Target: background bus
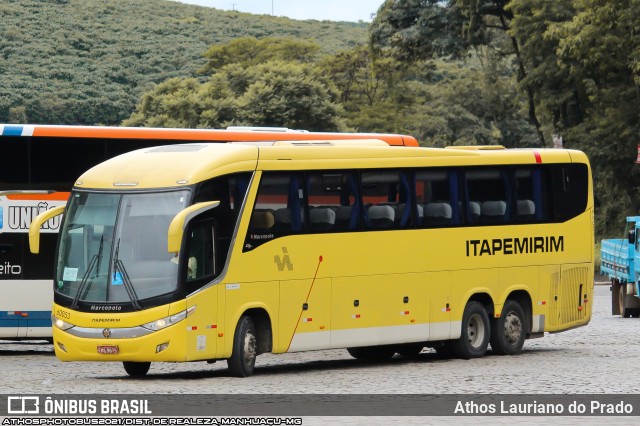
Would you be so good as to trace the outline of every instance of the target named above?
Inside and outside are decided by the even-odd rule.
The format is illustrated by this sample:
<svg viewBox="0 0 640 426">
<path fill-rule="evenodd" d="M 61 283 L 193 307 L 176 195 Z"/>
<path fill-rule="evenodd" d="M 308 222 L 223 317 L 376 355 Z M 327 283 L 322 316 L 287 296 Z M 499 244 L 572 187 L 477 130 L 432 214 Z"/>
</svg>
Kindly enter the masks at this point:
<svg viewBox="0 0 640 426">
<path fill-rule="evenodd" d="M 238 127 L 225 130 L 63 126 L 0 124 L 0 339 L 34 339 L 51 337 L 51 304 L 53 295 L 50 284 L 53 276 L 53 260 L 60 218 L 54 218 L 44 226 L 41 244 L 42 255 L 34 256 L 28 251 L 27 234 L 32 218 L 41 212 L 65 204 L 74 182 L 87 169 L 107 159 L 132 150 L 146 147 L 192 141 L 208 142 L 323 139 L 367 139 L 373 137 L 380 139 L 391 145 L 417 146 L 417 141 L 411 136 L 383 134 L 318 133 L 277 128 L 250 128 Z"/>
<path fill-rule="evenodd" d="M 494 354 L 518 354 L 526 339 L 585 325 L 590 321 L 593 290 L 593 198 L 589 161 L 581 151 L 543 150 L 393 148 L 386 146 L 312 146 L 294 143 L 290 146 L 182 145 L 140 150 L 109 160 L 84 173 L 76 184 L 65 213 L 54 282 L 54 348 L 59 360 L 122 361 L 129 375 L 144 375 L 153 361 L 210 361 L 226 359 L 234 376 L 251 375 L 257 354 L 340 348 L 347 348 L 355 358 L 376 359 L 417 355 L 425 346 L 463 358 L 483 357 L 490 345 Z M 61 211 L 38 216 L 32 227 L 35 248 L 39 225 Z"/>
</svg>

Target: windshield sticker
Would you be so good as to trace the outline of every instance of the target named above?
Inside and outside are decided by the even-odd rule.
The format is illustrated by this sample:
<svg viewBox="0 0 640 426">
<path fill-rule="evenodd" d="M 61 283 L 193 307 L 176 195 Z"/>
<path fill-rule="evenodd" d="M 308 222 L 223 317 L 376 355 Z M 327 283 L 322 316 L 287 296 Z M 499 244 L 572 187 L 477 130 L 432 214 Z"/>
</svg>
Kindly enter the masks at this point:
<svg viewBox="0 0 640 426">
<path fill-rule="evenodd" d="M 65 267 L 63 273 L 63 281 L 75 281 L 77 280 L 78 268 L 75 268 Z"/>
<path fill-rule="evenodd" d="M 113 274 L 112 281 L 112 285 L 123 285 L 123 281 L 122 276 L 120 272 L 116 272 Z"/>
</svg>

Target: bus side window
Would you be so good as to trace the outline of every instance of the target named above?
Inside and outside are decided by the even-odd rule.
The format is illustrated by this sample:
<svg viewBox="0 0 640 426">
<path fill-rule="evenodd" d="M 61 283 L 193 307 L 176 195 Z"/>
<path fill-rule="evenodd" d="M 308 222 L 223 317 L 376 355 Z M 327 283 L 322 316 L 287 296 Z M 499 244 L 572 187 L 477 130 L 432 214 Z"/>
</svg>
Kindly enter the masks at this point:
<svg viewBox="0 0 640 426">
<path fill-rule="evenodd" d="M 461 209 L 458 202 L 457 175 L 455 171 L 444 169 L 425 169 L 421 170 L 417 170 L 415 176 L 415 195 L 417 204 L 418 222 L 418 227 L 438 227 L 456 225 L 460 223 L 460 213 Z"/>
<path fill-rule="evenodd" d="M 553 186 L 554 221 L 559 222 L 564 222 L 583 213 L 587 205 L 589 179 L 588 168 L 586 164 L 574 164 L 556 164 L 550 165 L 552 182 L 561 182 L 563 183 Z"/>
<path fill-rule="evenodd" d="M 479 168 L 470 168 L 465 171 L 465 190 L 466 200 L 467 222 L 471 224 L 484 224 L 488 225 L 508 223 L 511 217 L 511 202 L 510 191 L 511 187 L 507 169 L 489 168 Z"/>
<path fill-rule="evenodd" d="M 405 228 L 413 226 L 413 202 L 411 194 L 409 173 L 391 170 L 377 170 L 375 171 L 364 171 L 361 176 L 361 191 L 365 212 L 364 221 L 367 229 L 379 229 Z"/>
<path fill-rule="evenodd" d="M 360 220 L 357 192 L 357 181 L 354 173 L 342 171 L 334 172 L 311 172 L 307 174 L 308 201 L 310 226 L 310 232 L 338 232 L 358 229 Z"/>
<path fill-rule="evenodd" d="M 539 222 L 547 219 L 546 211 L 547 204 L 544 194 L 544 187 L 543 182 L 544 176 L 542 168 L 523 167 L 514 169 L 515 195 L 516 202 L 515 215 L 515 221 L 519 223 L 524 223 Z"/>
<path fill-rule="evenodd" d="M 263 173 L 250 222 L 244 249 L 250 250 L 275 238 L 302 232 L 305 224 L 303 179 L 301 173 Z"/>
<path fill-rule="evenodd" d="M 186 280 L 189 286 L 189 290 L 193 291 L 205 284 L 218 273 L 216 266 L 215 237 L 215 230 L 214 221 L 210 219 L 191 225 L 187 243 L 187 255 L 183 260 L 186 264 L 181 273 L 186 274 Z"/>
</svg>

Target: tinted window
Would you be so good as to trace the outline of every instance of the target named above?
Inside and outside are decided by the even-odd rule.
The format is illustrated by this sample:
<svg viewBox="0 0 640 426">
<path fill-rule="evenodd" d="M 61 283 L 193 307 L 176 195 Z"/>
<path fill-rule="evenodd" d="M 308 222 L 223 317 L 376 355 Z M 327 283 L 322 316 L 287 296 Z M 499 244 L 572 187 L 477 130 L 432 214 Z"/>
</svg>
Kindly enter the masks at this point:
<svg viewBox="0 0 640 426">
<path fill-rule="evenodd" d="M 373 229 L 406 228 L 413 224 L 413 203 L 411 198 L 410 179 L 408 172 L 381 170 L 377 171 L 366 171 L 361 174 L 361 190 L 365 216 L 364 220 L 366 228 Z"/>
<path fill-rule="evenodd" d="M 418 226 L 425 227 L 438 227 L 442 226 L 455 225 L 461 222 L 461 209 L 458 184 L 458 175 L 454 170 L 440 169 L 416 170 L 415 179 L 415 195 L 417 202 L 417 210 L 419 218 Z"/>
<path fill-rule="evenodd" d="M 244 250 L 249 250 L 277 237 L 302 232 L 304 225 L 304 195 L 302 174 L 274 173 L 273 174 L 265 173 L 262 177 L 251 218 Z"/>
<path fill-rule="evenodd" d="M 28 159 L 28 139 L 21 137 L 2 137 L 0 140 L 0 190 L 19 189 L 28 189 L 28 174 L 29 170 Z"/>
<path fill-rule="evenodd" d="M 307 174 L 308 199 L 310 228 L 313 232 L 354 230 L 359 228 L 360 220 L 360 205 L 358 193 L 358 182 L 356 174 L 352 172 L 339 171 L 335 172 L 311 172 Z"/>
<path fill-rule="evenodd" d="M 497 224 L 509 222 L 510 218 L 509 176 L 507 168 L 493 168 L 469 168 L 465 170 L 466 220 L 471 224 Z"/>
<path fill-rule="evenodd" d="M 105 144 L 103 139 L 74 139 L 50 138 L 44 139 L 33 138 L 31 145 L 31 183 L 41 187 L 62 191 L 70 191 L 77 178 L 87 170 L 105 160 Z"/>
<path fill-rule="evenodd" d="M 551 172 L 554 185 L 553 198 L 555 210 L 555 221 L 563 222 L 572 218 L 584 212 L 587 204 L 588 194 L 588 167 L 584 164 L 560 164 L 551 166 Z"/>
</svg>

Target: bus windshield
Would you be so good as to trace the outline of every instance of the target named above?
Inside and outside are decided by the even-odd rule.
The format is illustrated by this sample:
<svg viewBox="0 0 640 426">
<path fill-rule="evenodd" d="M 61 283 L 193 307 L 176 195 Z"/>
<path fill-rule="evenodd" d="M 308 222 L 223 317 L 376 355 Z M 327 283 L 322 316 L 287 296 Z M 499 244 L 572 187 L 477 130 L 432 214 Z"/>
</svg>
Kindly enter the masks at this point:
<svg viewBox="0 0 640 426">
<path fill-rule="evenodd" d="M 125 194 L 117 193 L 95 193 L 73 192 L 67 211 L 62 240 L 59 248 L 55 292 L 74 300 L 71 306 L 77 306 L 78 302 L 101 303 L 130 303 L 139 308 L 138 301 L 173 292 L 177 287 L 178 255 L 167 252 L 167 234 L 169 225 L 173 217 L 188 205 L 190 193 L 187 189 L 169 192 Z"/>
</svg>

